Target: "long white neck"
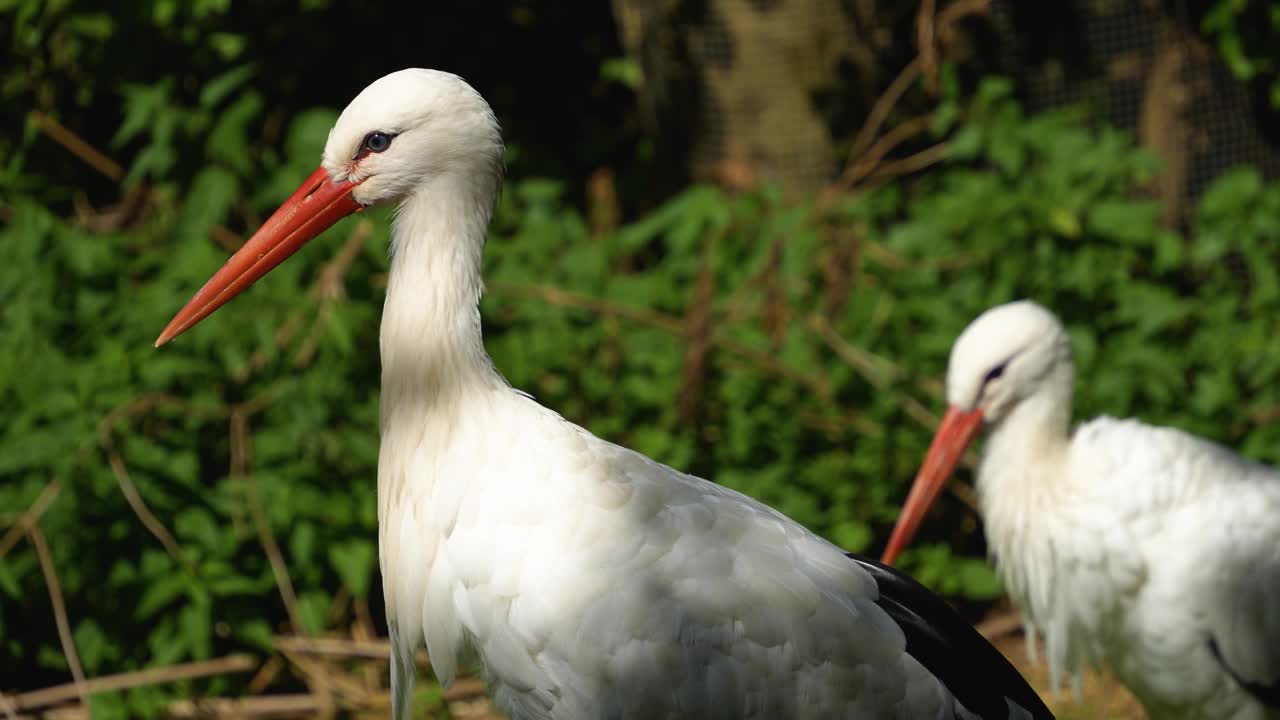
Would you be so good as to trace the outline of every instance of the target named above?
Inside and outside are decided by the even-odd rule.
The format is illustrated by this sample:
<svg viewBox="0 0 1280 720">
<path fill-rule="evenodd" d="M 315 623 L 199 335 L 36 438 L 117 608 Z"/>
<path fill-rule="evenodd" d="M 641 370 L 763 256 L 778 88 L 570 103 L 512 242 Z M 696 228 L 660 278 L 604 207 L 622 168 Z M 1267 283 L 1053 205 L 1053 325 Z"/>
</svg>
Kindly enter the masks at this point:
<svg viewBox="0 0 1280 720">
<path fill-rule="evenodd" d="M 1066 507 L 1063 501 L 1070 493 L 1069 430 L 1073 374 L 1068 361 L 1058 365 L 1039 381 L 1031 394 L 1021 399 L 988 434 L 977 478 L 977 487 L 989 548 L 995 556 L 1006 583 L 1017 598 L 1029 589 L 1029 574 L 1036 570 L 1030 567 L 1044 550 L 1040 545 L 1045 539 L 1039 531 L 1050 525 L 1046 520 L 1056 511 Z"/>
<path fill-rule="evenodd" d="M 454 175 L 437 177 L 401 204 L 393 227 L 390 271 L 381 326 L 382 398 L 384 423 L 397 407 L 408 406 L 421 411 L 435 409 L 468 390 L 505 384 L 484 349 L 478 303 L 483 291 L 482 268 L 483 248 L 496 192 L 496 179 L 477 177 L 470 179 Z"/>
<path fill-rule="evenodd" d="M 1074 483 L 1087 479 L 1073 472 L 1070 421 L 1074 373 L 1069 360 L 1063 360 L 989 433 L 978 475 L 977 486 L 988 545 L 1006 589 L 1023 612 L 1031 643 L 1038 636 L 1043 638 L 1052 685 L 1056 690 L 1060 671 L 1073 672 L 1097 650 L 1083 643 L 1073 629 L 1079 623 L 1092 627 L 1102 609 L 1071 601 L 1081 592 L 1069 583 L 1082 576 L 1063 572 L 1064 563 L 1070 563 L 1071 549 L 1081 542 L 1080 533 L 1093 531 L 1076 524 L 1083 511 L 1077 500 L 1091 501 Z M 1096 516 L 1098 508 L 1088 508 L 1083 515 Z"/>
<path fill-rule="evenodd" d="M 1052 485 L 1059 478 L 1046 476 L 1049 469 L 1066 467 L 1062 456 L 1068 450 L 1073 372 L 1069 363 L 1061 363 L 1041 380 L 1032 394 L 1024 398 L 990 431 L 986 440 L 978 486 L 985 503 L 1004 501 L 1025 502 L 1047 490 L 1056 490 Z"/>
<path fill-rule="evenodd" d="M 1046 559 L 1051 558 L 1053 539 L 1044 530 L 1055 525 L 1049 521 L 1055 512 L 1070 511 L 1070 444 L 1069 429 L 1073 375 L 1069 360 L 1057 366 L 990 431 L 976 481 L 990 553 L 994 555 L 1007 589 L 1033 621 L 1039 621 L 1046 615 L 1054 588 Z M 1061 640 L 1055 635 L 1049 641 L 1051 654 Z"/>
</svg>

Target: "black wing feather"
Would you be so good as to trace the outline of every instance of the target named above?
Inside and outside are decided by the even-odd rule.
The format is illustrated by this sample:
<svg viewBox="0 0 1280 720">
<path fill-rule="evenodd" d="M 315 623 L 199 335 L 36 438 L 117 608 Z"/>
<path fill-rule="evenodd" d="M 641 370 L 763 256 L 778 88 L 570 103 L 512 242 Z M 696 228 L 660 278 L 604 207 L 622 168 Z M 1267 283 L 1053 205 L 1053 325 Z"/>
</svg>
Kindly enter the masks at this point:
<svg viewBox="0 0 1280 720">
<path fill-rule="evenodd" d="M 1244 679 L 1228 664 L 1222 655 L 1215 638 L 1210 637 L 1208 643 L 1210 651 L 1226 673 L 1232 677 L 1244 690 L 1268 708 L 1280 709 L 1280 680 L 1269 683 L 1253 682 Z"/>
<path fill-rule="evenodd" d="M 879 605 L 895 620 L 905 633 L 908 653 L 937 677 L 965 708 L 986 720 L 1006 720 L 1009 716 L 1008 699 L 1027 710 L 1037 720 L 1052 720 L 1053 715 L 1037 694 L 1007 659 L 942 599 L 900 571 L 871 559 L 852 554 L 847 554 L 874 576 L 879 588 Z"/>
</svg>

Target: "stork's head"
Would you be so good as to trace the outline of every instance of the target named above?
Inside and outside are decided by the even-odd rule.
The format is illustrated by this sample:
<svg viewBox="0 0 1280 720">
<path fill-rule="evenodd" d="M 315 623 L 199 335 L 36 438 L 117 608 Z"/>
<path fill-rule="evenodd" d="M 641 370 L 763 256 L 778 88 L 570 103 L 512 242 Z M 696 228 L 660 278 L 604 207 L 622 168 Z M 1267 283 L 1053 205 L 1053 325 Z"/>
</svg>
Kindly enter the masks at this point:
<svg viewBox="0 0 1280 720">
<path fill-rule="evenodd" d="M 1069 392 L 1071 382 L 1070 341 L 1065 329 L 1053 314 L 1035 302 L 1023 300 L 991 308 L 972 321 L 955 342 L 949 360 L 946 382 L 948 409 L 935 434 L 882 559 L 890 564 L 910 541 L 924 516 L 983 425 L 998 425 L 1024 401 L 1041 391 Z"/>
<path fill-rule="evenodd" d="M 420 190 L 429 192 L 432 182 L 442 177 L 461 182 L 496 181 L 500 175 L 504 150 L 498 125 L 488 104 L 471 86 L 455 75 L 434 70 L 407 69 L 384 76 L 363 90 L 341 113 L 326 142 L 322 165 L 332 182 L 351 184 L 351 197 L 362 207 L 401 200 Z"/>
<path fill-rule="evenodd" d="M 445 72 L 409 68 L 383 77 L 364 89 L 341 113 L 327 140 L 321 165 L 168 324 L 156 343 L 158 347 L 202 320 L 341 218 L 375 204 L 402 201 L 418 193 L 438 192 L 443 181 L 493 198 L 501 179 L 503 148 L 498 125 L 487 102 L 461 78 Z"/>
<path fill-rule="evenodd" d="M 946 396 L 949 407 L 962 413 L 978 413 L 987 424 L 998 424 L 1024 399 L 1037 390 L 1053 370 L 1059 369 L 1064 360 L 1069 361 L 1069 337 L 1058 319 L 1046 309 L 1028 299 L 991 308 L 972 321 L 956 340 L 950 355 L 946 380 Z"/>
</svg>

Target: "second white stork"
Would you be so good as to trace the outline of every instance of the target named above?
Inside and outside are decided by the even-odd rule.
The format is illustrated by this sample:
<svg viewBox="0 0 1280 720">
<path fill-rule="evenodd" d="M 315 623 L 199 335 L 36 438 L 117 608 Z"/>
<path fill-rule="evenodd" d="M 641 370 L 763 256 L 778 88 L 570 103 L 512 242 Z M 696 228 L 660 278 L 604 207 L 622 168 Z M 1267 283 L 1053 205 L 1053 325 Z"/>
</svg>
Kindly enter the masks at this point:
<svg viewBox="0 0 1280 720">
<path fill-rule="evenodd" d="M 343 216 L 378 203 L 398 204 L 381 332 L 381 446 L 378 473 L 379 554 L 392 643 L 393 715 L 408 717 L 416 649 L 425 642 L 437 677 L 448 686 L 466 650 L 478 652 L 497 704 L 517 718 L 1048 718 L 1050 713 L 1008 663 L 945 605 L 909 580 L 868 560 L 854 560 L 791 520 L 747 497 L 595 437 L 507 385 L 484 350 L 479 310 L 483 248 L 503 169 L 503 143 L 487 102 L 457 76 L 429 70 L 406 70 L 384 77 L 361 92 L 340 116 L 327 141 L 321 166 L 177 315 L 156 343 L 161 345 L 192 326 Z"/>
<path fill-rule="evenodd" d="M 1208 441 L 1177 430 L 1103 417 L 1069 431 L 1074 374 L 1069 336 L 1054 314 L 1031 301 L 1021 301 L 991 308 L 966 327 L 951 351 L 946 379 L 947 411 L 915 481 L 883 558 L 891 563 L 911 539 L 925 513 L 984 423 L 989 431 L 977 476 L 977 487 L 989 550 L 1009 593 L 1022 610 L 1031 636 L 1043 635 L 1052 675 L 1106 662 L 1155 718 L 1175 720 L 1257 720 L 1280 717 L 1280 473 Z"/>
</svg>

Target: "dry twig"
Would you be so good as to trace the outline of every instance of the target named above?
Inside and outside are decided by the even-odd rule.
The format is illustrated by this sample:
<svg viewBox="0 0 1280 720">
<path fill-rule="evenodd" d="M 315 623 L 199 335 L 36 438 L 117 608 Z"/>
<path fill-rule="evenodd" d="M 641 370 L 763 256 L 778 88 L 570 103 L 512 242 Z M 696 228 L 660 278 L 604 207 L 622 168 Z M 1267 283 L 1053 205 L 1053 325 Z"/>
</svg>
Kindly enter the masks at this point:
<svg viewBox="0 0 1280 720">
<path fill-rule="evenodd" d="M 892 128 L 871 146 L 856 163 L 850 164 L 840 177 L 839 184 L 847 188 L 855 186 L 875 171 L 886 155 L 903 142 L 927 130 L 933 119 L 931 115 L 923 115 L 904 121 Z"/>
<path fill-rule="evenodd" d="M 679 416 L 684 423 L 691 424 L 696 420 L 701 399 L 708 355 L 711 345 L 715 276 L 712 266 L 712 253 L 717 237 L 712 235 L 704 246 L 694 290 L 694 297 L 684 316 L 685 341 L 684 363 L 679 400 Z"/>
<path fill-rule="evenodd" d="M 117 183 L 126 176 L 123 167 L 85 141 L 72 131 L 53 118 L 40 111 L 32 111 L 29 115 L 41 131 L 103 175 Z"/>
<path fill-rule="evenodd" d="M 168 714 L 170 718 L 208 719 L 213 718 L 236 718 L 242 720 L 278 717 L 287 718 L 314 717 L 322 714 L 326 708 L 326 698 L 313 694 L 290 694 L 240 698 L 211 698 L 175 701 L 168 706 Z"/>
<path fill-rule="evenodd" d="M 936 92 L 938 63 L 935 30 L 936 0 L 923 0 L 917 14 L 916 25 L 918 51 L 927 87 L 930 93 Z"/>
<path fill-rule="evenodd" d="M 882 165 L 883 158 L 895 147 L 927 128 L 931 115 L 908 120 L 888 132 L 879 142 L 873 143 L 887 119 L 914 82 L 923 75 L 929 92 L 936 92 L 939 47 L 949 46 L 955 35 L 955 24 L 964 17 L 989 11 L 991 0 L 956 0 L 938 11 L 936 0 L 923 0 L 916 18 L 918 55 L 904 67 L 875 102 L 853 141 L 845 171 L 820 196 L 818 206 L 823 207 L 864 180 L 872 180 L 870 188 L 896 177 L 923 169 L 945 157 L 945 145 L 941 144 L 905 159 Z"/>
<path fill-rule="evenodd" d="M 327 657 L 381 660 L 389 660 L 391 649 L 390 642 L 384 639 L 372 640 L 355 640 L 333 637 L 274 636 L 273 640 L 280 649 L 301 655 L 314 655 Z M 429 667 L 429 661 L 425 652 L 420 650 L 416 655 L 416 661 L 423 667 Z"/>
<path fill-rule="evenodd" d="M 305 632 L 297 607 L 297 600 L 286 563 L 272 531 L 258 492 L 257 484 L 249 466 L 249 452 L 248 413 L 242 408 L 236 408 L 231 412 L 229 421 L 231 445 L 230 474 L 243 480 L 252 519 L 262 547 L 267 557 L 280 594 L 291 624 L 299 632 Z"/>
<path fill-rule="evenodd" d="M 89 693 L 83 669 L 73 639 L 61 587 L 46 539 L 38 524 L 29 527 L 28 536 L 34 548 L 46 583 L 64 656 L 74 680 L 73 685 L 82 705 L 87 706 Z"/>
<path fill-rule="evenodd" d="M 29 508 L 20 514 L 0 541 L 0 558 L 4 557 L 20 538 L 36 526 L 40 518 L 57 497 L 61 490 L 61 481 L 55 478 L 45 486 Z"/>
<path fill-rule="evenodd" d="M 901 159 L 883 163 L 873 172 L 869 175 L 869 179 L 887 181 L 922 170 L 945 159 L 950 144 L 943 141 L 910 156 Z"/>
<path fill-rule="evenodd" d="M 99 677 L 88 680 L 84 683 L 84 694 L 88 695 L 223 674 L 248 672 L 257 666 L 257 662 L 251 655 L 237 654 L 211 660 L 201 661 Z M 74 700 L 81 697 L 81 691 L 72 683 L 49 687 L 20 694 L 11 698 L 15 707 L 20 710 L 32 710 Z"/>
<path fill-rule="evenodd" d="M 922 68 L 922 61 L 918 57 L 907 64 L 873 105 L 863 125 L 856 136 L 850 150 L 850 162 L 862 156 L 879 132 L 883 124 L 901 98 L 920 75 Z"/>
<path fill-rule="evenodd" d="M 154 514 L 143 499 L 132 481 L 122 458 L 113 445 L 104 439 L 104 447 L 109 465 L 126 500 L 135 514 L 147 529 L 161 544 L 172 558 L 194 575 L 195 570 L 183 555 L 175 538 Z"/>
<path fill-rule="evenodd" d="M 196 570 L 182 553 L 174 536 L 151 510 L 132 481 L 123 458 L 117 450 L 112 440 L 113 426 L 118 419 L 133 417 L 158 407 L 170 407 L 191 415 L 215 416 L 221 414 L 217 411 L 200 410 L 180 398 L 161 393 L 147 393 L 135 397 L 110 411 L 97 423 L 97 430 L 100 445 L 107 457 L 108 463 L 126 500 L 143 525 L 160 543 L 169 555 L 189 573 L 196 574 Z"/>
<path fill-rule="evenodd" d="M 250 680 L 246 689 L 247 695 L 259 695 L 272 684 L 286 666 L 286 661 L 280 655 L 273 655 L 262 665 Z"/>
</svg>

